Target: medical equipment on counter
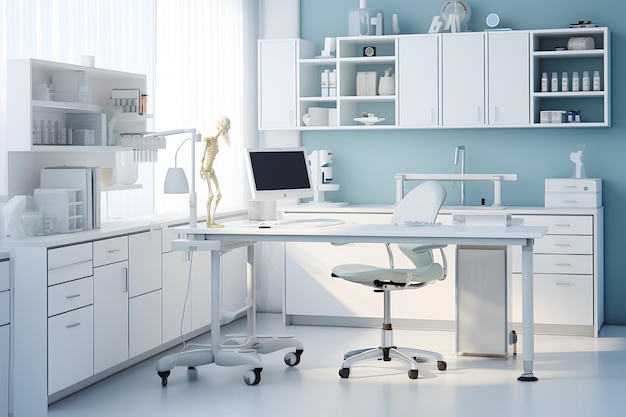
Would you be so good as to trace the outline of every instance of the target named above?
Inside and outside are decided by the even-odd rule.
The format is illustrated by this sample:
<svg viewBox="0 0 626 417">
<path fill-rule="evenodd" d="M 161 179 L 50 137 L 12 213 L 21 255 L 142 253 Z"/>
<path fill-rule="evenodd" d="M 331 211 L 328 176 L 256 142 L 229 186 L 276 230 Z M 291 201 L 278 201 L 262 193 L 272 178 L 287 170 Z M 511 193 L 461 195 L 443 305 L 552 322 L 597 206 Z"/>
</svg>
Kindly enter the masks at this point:
<svg viewBox="0 0 626 417">
<path fill-rule="evenodd" d="M 333 168 L 330 166 L 333 162 L 333 155 L 331 150 L 315 150 L 308 157 L 311 180 L 314 193 L 314 200 L 310 203 L 315 204 L 323 204 L 329 206 L 344 206 L 348 204 L 344 202 L 333 202 L 325 201 L 324 193 L 327 191 L 335 191 L 339 190 L 339 184 L 332 184 Z"/>
</svg>

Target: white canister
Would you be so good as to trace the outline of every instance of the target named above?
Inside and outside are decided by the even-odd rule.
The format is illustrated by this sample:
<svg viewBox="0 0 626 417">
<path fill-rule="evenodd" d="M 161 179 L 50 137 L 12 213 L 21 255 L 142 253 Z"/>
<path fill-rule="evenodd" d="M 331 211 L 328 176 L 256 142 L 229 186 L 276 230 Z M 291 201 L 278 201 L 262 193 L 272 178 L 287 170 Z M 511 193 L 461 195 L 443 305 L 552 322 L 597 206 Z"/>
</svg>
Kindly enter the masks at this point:
<svg viewBox="0 0 626 417">
<path fill-rule="evenodd" d="M 573 37 L 568 39 L 567 50 L 591 50 L 595 48 L 595 43 L 593 37 Z"/>
</svg>

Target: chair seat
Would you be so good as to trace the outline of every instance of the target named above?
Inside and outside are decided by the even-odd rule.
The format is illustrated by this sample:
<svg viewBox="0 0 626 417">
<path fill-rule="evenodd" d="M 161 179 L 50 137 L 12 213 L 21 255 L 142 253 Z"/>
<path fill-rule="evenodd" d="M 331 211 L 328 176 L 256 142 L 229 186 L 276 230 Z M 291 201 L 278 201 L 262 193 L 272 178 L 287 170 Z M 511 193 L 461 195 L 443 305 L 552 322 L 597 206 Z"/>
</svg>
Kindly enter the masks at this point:
<svg viewBox="0 0 626 417">
<path fill-rule="evenodd" d="M 420 287 L 433 281 L 440 280 L 444 275 L 442 265 L 434 263 L 423 268 L 409 268 L 405 269 L 401 268 L 394 269 L 377 267 L 371 265 L 359 264 L 347 264 L 336 266 L 332 271 L 332 276 L 344 279 L 351 282 L 358 283 L 375 288 L 379 288 L 384 284 L 393 284 L 408 287 Z"/>
</svg>

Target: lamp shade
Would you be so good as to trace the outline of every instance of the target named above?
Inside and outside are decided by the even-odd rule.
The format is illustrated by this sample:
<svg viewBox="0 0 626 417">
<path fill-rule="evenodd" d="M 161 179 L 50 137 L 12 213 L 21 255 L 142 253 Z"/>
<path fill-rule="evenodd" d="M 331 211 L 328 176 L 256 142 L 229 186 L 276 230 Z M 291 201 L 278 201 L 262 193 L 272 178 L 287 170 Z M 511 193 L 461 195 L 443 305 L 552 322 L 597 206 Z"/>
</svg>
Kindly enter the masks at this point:
<svg viewBox="0 0 626 417">
<path fill-rule="evenodd" d="M 187 179 L 183 168 L 178 167 L 169 168 L 167 172 L 164 184 L 164 194 L 185 194 L 189 193 L 189 187 Z"/>
</svg>

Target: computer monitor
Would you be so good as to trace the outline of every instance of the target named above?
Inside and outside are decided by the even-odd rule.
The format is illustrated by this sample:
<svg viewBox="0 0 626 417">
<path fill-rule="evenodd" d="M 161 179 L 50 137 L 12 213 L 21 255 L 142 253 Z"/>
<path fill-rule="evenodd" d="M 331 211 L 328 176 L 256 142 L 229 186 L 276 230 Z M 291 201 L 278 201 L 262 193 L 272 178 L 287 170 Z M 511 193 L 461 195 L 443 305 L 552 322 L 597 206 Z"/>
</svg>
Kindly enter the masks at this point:
<svg viewBox="0 0 626 417">
<path fill-rule="evenodd" d="M 301 147 L 292 147 L 288 148 L 251 148 L 245 149 L 245 154 L 248 171 L 248 176 L 253 200 L 275 200 L 293 198 L 305 198 L 313 196 L 313 190 L 308 167 L 308 160 L 305 148 Z"/>
</svg>

